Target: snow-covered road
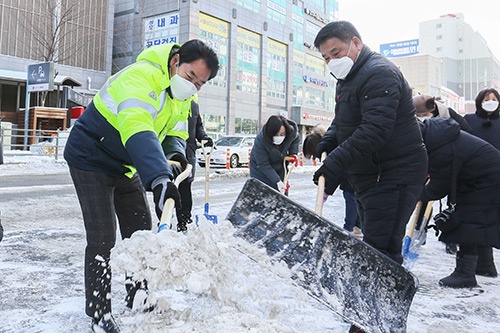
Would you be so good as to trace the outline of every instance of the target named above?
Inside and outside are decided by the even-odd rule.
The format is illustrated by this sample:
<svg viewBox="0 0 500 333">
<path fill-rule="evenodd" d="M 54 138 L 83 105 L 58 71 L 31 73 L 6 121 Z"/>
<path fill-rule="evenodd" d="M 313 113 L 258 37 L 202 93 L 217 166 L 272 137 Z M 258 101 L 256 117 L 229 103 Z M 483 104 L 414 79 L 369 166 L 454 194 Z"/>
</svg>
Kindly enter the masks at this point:
<svg viewBox="0 0 500 333">
<path fill-rule="evenodd" d="M 211 183 L 211 213 L 219 217 L 220 225 L 210 225 L 206 219 L 200 228 L 193 227 L 187 236 L 169 232 L 132 237 L 128 243 L 119 241 L 117 253 L 126 254 L 125 248 L 164 259 L 165 271 L 157 268 L 165 282 L 156 281 L 156 294 L 164 311 L 145 314 L 128 310 L 124 305 L 123 270 L 126 264 L 116 259 L 112 293 L 114 312 L 124 332 L 346 332 L 349 326 L 336 315 L 310 297 L 292 282 L 280 268 L 271 265 L 261 251 L 232 236 L 233 228 L 225 219 L 247 177 L 243 169 L 238 175 L 213 175 Z M 1 220 L 5 230 L 4 240 L 0 244 L 0 333 L 67 332 L 90 332 L 88 318 L 84 315 L 83 278 L 84 231 L 77 197 L 68 185 L 37 185 L 31 186 L 14 186 L 0 187 L 0 202 Z M 454 269 L 454 257 L 445 253 L 443 244 L 438 242 L 433 234 L 429 232 L 427 244 L 420 249 L 420 256 L 412 271 L 420 280 L 420 288 L 414 299 L 408 320 L 408 333 L 437 332 L 500 332 L 500 278 L 477 277 L 483 293 L 439 288 L 437 284 L 439 279 L 449 274 Z M 7 156 L 0 168 L 0 180 L 9 175 L 46 175 L 67 173 L 66 164 L 39 156 Z M 313 166 L 296 169 L 291 176 L 290 198 L 313 210 L 317 189 L 311 181 Z M 339 190 L 325 204 L 323 216 L 342 226 L 343 212 L 343 199 Z M 199 169 L 194 189 L 195 201 L 194 214 L 202 215 L 204 190 L 202 173 Z M 175 264 L 175 275 L 165 269 Z M 499 251 L 495 249 L 496 262 L 500 263 Z"/>
</svg>

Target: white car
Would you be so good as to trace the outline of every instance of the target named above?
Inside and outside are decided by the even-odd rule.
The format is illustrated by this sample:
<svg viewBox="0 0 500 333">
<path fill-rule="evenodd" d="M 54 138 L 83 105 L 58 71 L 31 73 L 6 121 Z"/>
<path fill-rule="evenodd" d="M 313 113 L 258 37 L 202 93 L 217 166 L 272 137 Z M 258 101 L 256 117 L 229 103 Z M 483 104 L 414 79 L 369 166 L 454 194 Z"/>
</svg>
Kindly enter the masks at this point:
<svg viewBox="0 0 500 333">
<path fill-rule="evenodd" d="M 215 142 L 215 147 L 210 160 L 210 165 L 226 165 L 228 160 L 228 153 L 229 155 L 229 163 L 231 168 L 235 168 L 244 164 L 248 164 L 249 162 L 250 152 L 255 140 L 255 135 L 230 135 L 219 138 Z M 197 150 L 197 160 L 200 167 L 205 167 L 206 161 L 201 148 Z M 205 147 L 205 151 L 207 155 L 209 154 L 211 147 Z"/>
</svg>

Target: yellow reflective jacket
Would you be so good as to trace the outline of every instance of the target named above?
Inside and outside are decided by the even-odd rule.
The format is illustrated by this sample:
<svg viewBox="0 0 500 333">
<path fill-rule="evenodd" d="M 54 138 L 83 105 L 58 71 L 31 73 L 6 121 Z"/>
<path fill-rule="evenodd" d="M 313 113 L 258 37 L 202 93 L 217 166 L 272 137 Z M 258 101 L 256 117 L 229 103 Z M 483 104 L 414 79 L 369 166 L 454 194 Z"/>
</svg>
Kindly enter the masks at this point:
<svg viewBox="0 0 500 333">
<path fill-rule="evenodd" d="M 149 189 L 151 182 L 159 176 L 167 175 L 171 177 L 171 170 L 167 163 L 160 143 L 167 134 L 188 138 L 188 133 L 184 136 L 175 126 L 188 117 L 192 98 L 182 101 L 172 98 L 166 90 L 170 85 L 168 60 L 173 47 L 180 48 L 179 44 L 164 44 L 146 49 L 139 54 L 137 61 L 110 77 L 75 124 L 70 135 L 64 156 L 69 163 L 86 170 L 101 171 L 111 175 L 124 174 L 131 176 L 136 168 L 145 186 Z"/>
</svg>

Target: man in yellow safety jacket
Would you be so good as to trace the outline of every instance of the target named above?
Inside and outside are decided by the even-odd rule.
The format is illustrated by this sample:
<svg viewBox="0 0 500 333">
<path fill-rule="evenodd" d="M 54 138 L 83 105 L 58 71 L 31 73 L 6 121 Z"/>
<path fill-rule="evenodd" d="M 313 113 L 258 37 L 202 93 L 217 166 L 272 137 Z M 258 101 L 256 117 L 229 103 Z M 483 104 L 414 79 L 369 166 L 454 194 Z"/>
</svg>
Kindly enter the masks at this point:
<svg viewBox="0 0 500 333">
<path fill-rule="evenodd" d="M 92 319 L 92 330 L 102 332 L 120 332 L 119 328 L 111 314 L 111 271 L 109 265 L 110 252 L 116 242 L 116 217 L 122 238 L 129 238 L 135 231 L 151 229 L 152 221 L 145 190 L 153 192 L 156 214 L 160 218 L 166 198 L 173 198 L 180 207 L 179 191 L 172 181 L 173 173 L 167 162 L 167 158 L 186 160 L 174 146 L 171 156 L 163 150 L 161 144 L 167 134 L 175 133 L 176 127 L 189 111 L 192 98 L 203 85 L 217 74 L 219 64 L 217 56 L 213 50 L 200 40 L 190 40 L 182 45 L 166 44 L 147 48 L 138 55 L 136 62 L 110 77 L 72 128 L 64 153 L 79 200 L 85 225 L 87 243 L 85 251 L 85 280 L 86 312 Z M 128 292 L 127 305 L 132 307 L 136 286 L 126 284 Z"/>
</svg>

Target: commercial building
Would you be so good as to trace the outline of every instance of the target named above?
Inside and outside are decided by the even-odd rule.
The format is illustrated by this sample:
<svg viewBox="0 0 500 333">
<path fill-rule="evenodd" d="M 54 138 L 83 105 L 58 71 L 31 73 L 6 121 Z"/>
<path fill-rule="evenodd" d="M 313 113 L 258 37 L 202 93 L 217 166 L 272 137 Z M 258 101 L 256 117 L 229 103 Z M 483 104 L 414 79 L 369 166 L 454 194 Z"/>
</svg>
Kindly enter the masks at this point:
<svg viewBox="0 0 500 333">
<path fill-rule="evenodd" d="M 409 54 L 404 52 L 387 52 L 387 44 L 381 45 L 381 50 L 399 66 L 416 93 L 426 93 L 440 97 L 449 106 L 462 113 L 475 111 L 467 107 L 475 98 L 480 90 L 490 87 L 500 89 L 500 63 L 491 51 L 483 37 L 466 22 L 462 13 L 442 15 L 435 19 L 419 23 L 419 40 L 406 42 L 414 42 L 418 50 Z M 395 48 L 405 42 L 390 43 Z"/>
<path fill-rule="evenodd" d="M 118 70 L 133 62 L 140 51 L 148 46 L 171 42 L 182 43 L 190 39 L 197 38 L 205 41 L 217 52 L 221 66 L 217 77 L 210 81 L 199 93 L 200 109 L 204 117 L 205 128 L 214 137 L 224 134 L 257 133 L 269 116 L 275 114 L 285 115 L 298 123 L 303 133 L 318 123 L 329 125 L 333 117 L 334 99 L 334 83 L 319 53 L 312 45 L 318 30 L 327 23 L 336 19 L 339 2 L 331 0 L 292 0 L 260 0 L 203 1 L 195 0 L 163 1 L 153 0 L 116 0 L 113 71 Z"/>
</svg>

